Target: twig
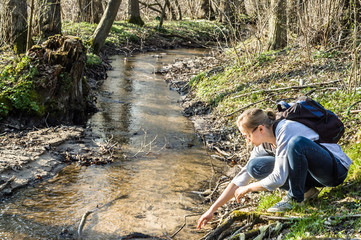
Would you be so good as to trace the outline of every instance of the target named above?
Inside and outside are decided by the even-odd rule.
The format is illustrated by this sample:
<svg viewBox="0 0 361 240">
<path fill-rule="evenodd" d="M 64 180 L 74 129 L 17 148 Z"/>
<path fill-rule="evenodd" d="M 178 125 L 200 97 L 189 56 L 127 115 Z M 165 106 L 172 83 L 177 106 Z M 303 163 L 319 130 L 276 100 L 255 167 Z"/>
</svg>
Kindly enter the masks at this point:
<svg viewBox="0 0 361 240">
<path fill-rule="evenodd" d="M 189 217 L 194 216 L 198 216 L 201 214 L 192 214 L 188 215 L 185 215 L 184 218 L 184 224 L 174 233 L 170 236 L 171 239 L 177 235 L 186 225 L 186 218 Z"/>
<path fill-rule="evenodd" d="M 9 184 L 15 180 L 17 178 L 14 176 L 12 177 L 5 182 L 4 184 L 0 185 L 0 191 L 1 191 L 6 188 Z"/>
<path fill-rule="evenodd" d="M 225 117 L 229 117 L 235 114 L 236 113 L 237 113 L 252 106 L 264 101 L 266 101 L 270 99 L 277 94 L 272 94 L 272 95 L 259 101 L 255 102 L 241 108 L 240 108 L 233 112 L 229 114 L 225 115 Z"/>
<path fill-rule="evenodd" d="M 214 148 L 221 154 L 224 156 L 227 156 L 228 157 L 232 155 L 228 153 L 224 151 L 223 151 L 216 146 Z"/>
<path fill-rule="evenodd" d="M 85 224 L 87 218 L 90 214 L 94 212 L 95 211 L 88 211 L 83 215 L 78 228 L 78 238 L 81 239 L 82 239 L 82 231 Z"/>
<path fill-rule="evenodd" d="M 297 217 L 281 217 L 275 216 L 261 215 L 260 217 L 261 219 L 270 220 L 277 220 L 284 221 L 297 220 L 301 220 L 301 218 Z"/>
<path fill-rule="evenodd" d="M 266 92 L 278 92 L 284 90 L 297 90 L 307 88 L 315 88 L 321 86 L 327 85 L 339 82 L 342 80 L 336 80 L 334 81 L 322 83 L 318 83 L 306 85 L 300 86 L 294 86 L 279 88 L 274 89 L 270 89 L 258 90 L 235 96 L 232 97 L 232 99 L 241 97 L 246 96 L 248 96 L 255 93 Z"/>
<path fill-rule="evenodd" d="M 256 223 L 252 222 L 249 222 L 251 223 L 248 223 L 239 228 L 238 230 L 233 233 L 231 237 L 228 237 L 231 239 L 236 236 L 236 235 L 240 233 L 244 230 L 251 227 Z"/>
<path fill-rule="evenodd" d="M 88 211 L 83 215 L 78 228 L 78 238 L 81 239 L 82 239 L 82 231 L 86 222 L 87 217 L 91 214 L 103 208 L 108 206 L 117 200 L 124 198 L 126 196 L 119 196 L 117 197 L 105 204 L 100 207 L 96 207 L 96 208 L 90 211 Z"/>
</svg>

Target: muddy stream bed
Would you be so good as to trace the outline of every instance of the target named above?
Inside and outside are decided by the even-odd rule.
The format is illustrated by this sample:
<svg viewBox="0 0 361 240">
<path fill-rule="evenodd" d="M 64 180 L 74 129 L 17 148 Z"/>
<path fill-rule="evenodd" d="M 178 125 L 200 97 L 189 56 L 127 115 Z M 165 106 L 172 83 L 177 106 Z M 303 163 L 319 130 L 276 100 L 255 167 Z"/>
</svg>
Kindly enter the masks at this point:
<svg viewBox="0 0 361 240">
<path fill-rule="evenodd" d="M 98 104 L 99 111 L 88 121 L 88 128 L 101 137 L 102 141 L 119 142 L 123 152 L 118 161 L 108 165 L 87 167 L 74 164 L 68 165 L 55 177 L 34 186 L 19 190 L 15 194 L 1 202 L 0 211 L 0 239 L 78 239 L 77 230 L 83 215 L 88 211 L 94 211 L 87 218 L 82 232 L 84 239 L 119 239 L 123 236 L 136 232 L 166 238 L 164 234 L 170 236 L 182 226 L 186 215 L 203 212 L 199 197 L 193 192 L 199 189 L 211 177 L 213 169 L 221 168 L 222 164 L 211 158 L 195 134 L 193 124 L 184 116 L 178 102 L 180 97 L 178 93 L 170 90 L 162 75 L 156 73 L 165 65 L 173 62 L 178 58 L 201 56 L 205 54 L 205 50 L 193 50 L 181 49 L 154 53 L 138 54 L 131 57 L 115 56 L 111 58 L 113 68 L 99 91 Z M 187 217 L 187 224 L 173 239 L 197 239 L 201 237 L 194 227 L 199 216 Z"/>
</svg>

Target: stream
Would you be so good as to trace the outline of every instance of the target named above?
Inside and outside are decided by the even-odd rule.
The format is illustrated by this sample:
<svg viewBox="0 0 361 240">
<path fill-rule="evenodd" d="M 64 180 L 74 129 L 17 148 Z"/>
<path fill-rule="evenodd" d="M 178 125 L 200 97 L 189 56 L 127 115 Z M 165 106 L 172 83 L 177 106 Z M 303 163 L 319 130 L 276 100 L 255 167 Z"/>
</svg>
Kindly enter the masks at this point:
<svg viewBox="0 0 361 240">
<path fill-rule="evenodd" d="M 166 64 L 172 63 L 178 58 L 201 56 L 206 54 L 205 50 L 193 49 L 178 49 L 152 53 L 137 54 L 130 57 L 112 56 L 112 70 L 108 71 L 108 77 L 100 89 L 97 103 L 99 110 L 88 122 L 88 127 L 104 141 L 110 140 L 119 143 L 123 152 L 118 161 L 108 165 L 84 167 L 73 164 L 66 167 L 53 178 L 31 187 L 20 190 L 12 196 L 0 203 L 0 239 L 76 239 L 80 220 L 87 211 L 95 211 L 87 217 L 83 230 L 83 239 L 119 239 L 123 236 L 135 232 L 161 237 L 170 236 L 184 224 L 186 215 L 201 213 L 205 210 L 198 195 L 192 192 L 200 189 L 213 174 L 215 168 L 221 168 L 222 164 L 211 158 L 194 132 L 193 124 L 183 116 L 178 101 L 180 97 L 178 93 L 170 90 L 161 75 L 154 74 Z M 187 224 L 173 239 L 199 239 L 202 235 L 195 228 L 198 216 L 187 217 Z"/>
</svg>

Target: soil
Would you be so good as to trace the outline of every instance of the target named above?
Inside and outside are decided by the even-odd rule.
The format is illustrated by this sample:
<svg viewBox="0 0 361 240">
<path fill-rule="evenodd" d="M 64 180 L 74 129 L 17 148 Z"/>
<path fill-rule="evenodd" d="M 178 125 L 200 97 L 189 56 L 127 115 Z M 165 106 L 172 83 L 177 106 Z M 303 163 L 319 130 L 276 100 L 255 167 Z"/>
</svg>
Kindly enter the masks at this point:
<svg viewBox="0 0 361 240">
<path fill-rule="evenodd" d="M 102 142 L 88 129 L 76 126 L 62 126 L 34 129 L 15 130 L 9 126 L 3 130 L 3 132 L 0 137 L 0 196 L 4 197 L 12 194 L 15 190 L 51 177 L 61 170 L 67 164 L 75 163 L 80 165 L 105 164 L 114 161 L 115 157 L 112 155 L 118 150 L 117 145 Z"/>
</svg>

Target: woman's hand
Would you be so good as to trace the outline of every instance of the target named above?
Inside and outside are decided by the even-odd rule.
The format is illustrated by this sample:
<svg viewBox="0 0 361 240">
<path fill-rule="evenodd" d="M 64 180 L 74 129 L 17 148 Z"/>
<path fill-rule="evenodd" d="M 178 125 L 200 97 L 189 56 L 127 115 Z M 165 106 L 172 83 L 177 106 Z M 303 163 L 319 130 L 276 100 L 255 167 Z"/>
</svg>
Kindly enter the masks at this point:
<svg viewBox="0 0 361 240">
<path fill-rule="evenodd" d="M 240 202 L 240 198 L 243 197 L 244 197 L 245 194 L 249 192 L 250 192 L 249 185 L 245 186 L 243 186 L 236 189 L 235 194 L 236 201 L 239 203 Z"/>
<path fill-rule="evenodd" d="M 208 223 L 207 222 L 211 220 L 213 216 L 214 212 L 209 209 L 209 210 L 204 213 L 200 218 L 198 221 L 197 228 L 199 230 L 204 226 Z"/>
</svg>

